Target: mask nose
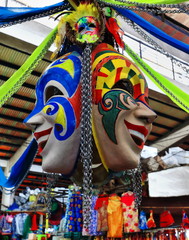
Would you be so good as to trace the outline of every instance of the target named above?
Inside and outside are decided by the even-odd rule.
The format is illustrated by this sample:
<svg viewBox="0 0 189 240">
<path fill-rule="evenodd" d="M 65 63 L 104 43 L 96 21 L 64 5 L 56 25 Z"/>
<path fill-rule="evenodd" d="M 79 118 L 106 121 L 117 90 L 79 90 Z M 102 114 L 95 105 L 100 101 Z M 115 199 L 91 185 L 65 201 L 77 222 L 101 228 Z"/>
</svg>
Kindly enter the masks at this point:
<svg viewBox="0 0 189 240">
<path fill-rule="evenodd" d="M 34 115 L 30 117 L 30 114 L 24 121 L 24 123 L 26 126 L 34 131 L 39 125 L 43 124 L 44 120 L 42 116 L 39 114 L 35 114 L 37 115 Z"/>
<path fill-rule="evenodd" d="M 149 123 L 153 123 L 157 117 L 158 116 L 154 113 L 156 112 L 151 111 L 155 114 L 150 115 L 147 119 L 148 124 Z"/>
<path fill-rule="evenodd" d="M 138 110 L 136 112 L 137 117 L 144 120 L 145 121 L 150 124 L 152 124 L 157 117 L 157 114 L 148 106 L 141 102 L 139 102 L 137 103 L 138 107 Z"/>
</svg>

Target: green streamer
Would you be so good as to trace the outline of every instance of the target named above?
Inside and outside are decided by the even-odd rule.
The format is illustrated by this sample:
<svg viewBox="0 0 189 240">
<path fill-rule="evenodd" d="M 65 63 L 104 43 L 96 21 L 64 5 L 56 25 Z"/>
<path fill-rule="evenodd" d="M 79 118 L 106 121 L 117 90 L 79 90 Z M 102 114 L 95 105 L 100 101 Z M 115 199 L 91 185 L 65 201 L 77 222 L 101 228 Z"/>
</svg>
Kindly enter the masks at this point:
<svg viewBox="0 0 189 240">
<path fill-rule="evenodd" d="M 44 56 L 47 51 L 52 44 L 55 38 L 57 31 L 57 26 L 56 28 L 52 30 L 49 34 L 43 41 L 34 51 L 31 55 L 19 69 L 2 85 L 0 87 L 0 107 L 18 90 L 27 79 L 31 73 Z"/>
<path fill-rule="evenodd" d="M 114 0 L 103 0 L 103 2 L 105 2 L 118 5 L 125 6 L 136 4 L 136 3 L 141 4 L 139 3 L 144 4 L 178 4 L 183 3 L 189 1 L 187 0 L 125 0 L 125 3 L 123 2 L 118 1 Z M 130 2 L 129 4 L 127 3 Z M 133 1 L 133 4 L 132 3 Z"/>
<path fill-rule="evenodd" d="M 133 2 L 138 3 L 153 4 L 177 4 L 186 2 L 189 0 L 130 0 L 128 1 L 135 3 Z"/>
<path fill-rule="evenodd" d="M 171 82 L 159 73 L 154 70 L 147 64 L 135 53 L 130 49 L 128 45 L 125 44 L 125 50 L 128 54 L 138 66 L 154 83 L 174 102 L 181 108 L 185 111 L 188 112 L 189 112 L 189 95 Z"/>
</svg>

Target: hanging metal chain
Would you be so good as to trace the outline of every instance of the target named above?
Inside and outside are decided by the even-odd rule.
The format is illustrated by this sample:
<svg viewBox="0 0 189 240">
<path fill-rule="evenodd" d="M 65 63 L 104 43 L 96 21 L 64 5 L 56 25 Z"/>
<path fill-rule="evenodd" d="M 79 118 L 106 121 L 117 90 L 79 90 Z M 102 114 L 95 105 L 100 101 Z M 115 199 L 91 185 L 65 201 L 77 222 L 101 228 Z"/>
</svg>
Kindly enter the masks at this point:
<svg viewBox="0 0 189 240">
<path fill-rule="evenodd" d="M 80 154 L 83 165 L 83 224 L 84 234 L 87 235 L 88 230 L 91 219 L 91 215 L 92 193 L 92 124 L 91 120 L 92 116 L 92 93 L 91 70 L 91 56 L 92 46 L 91 44 L 87 44 L 83 52 L 82 59 L 82 63 L 81 86 L 81 100 L 82 104 L 81 115 L 81 133 Z"/>
<path fill-rule="evenodd" d="M 132 182 L 133 186 L 133 191 L 136 198 L 135 201 L 135 207 L 137 208 L 141 205 L 142 197 L 142 181 L 141 168 L 141 164 L 140 162 L 136 170 L 134 175 L 133 176 Z"/>
<path fill-rule="evenodd" d="M 173 63 L 179 67 L 183 69 L 182 70 L 186 72 L 187 73 L 189 73 L 189 68 L 188 68 L 182 63 L 173 56 L 166 51 L 152 39 L 143 31 L 142 30 L 138 25 L 129 19 L 128 19 L 125 17 L 120 15 L 121 18 L 139 34 L 140 36 L 144 38 L 144 40 L 154 47 L 155 50 L 165 55 L 166 55 L 166 57 L 170 58 Z M 187 65 L 186 63 L 185 65 Z"/>
<path fill-rule="evenodd" d="M 137 208 L 141 205 L 142 197 L 142 174 L 141 163 L 139 163 L 138 167 L 135 169 L 128 170 L 126 171 L 129 176 L 130 174 L 131 180 L 131 184 L 132 188 L 135 198 L 135 208 Z"/>
<path fill-rule="evenodd" d="M 54 188 L 59 177 L 60 176 L 56 173 L 46 173 L 47 189 L 47 218 L 49 219 L 51 215 L 52 199 L 53 199 L 52 194 L 52 189 Z"/>
<path fill-rule="evenodd" d="M 22 19 L 16 20 L 12 20 L 12 22 L 6 23 L 2 25 L 0 25 L 0 28 L 2 28 L 10 26 L 17 24 L 24 23 L 22 22 L 30 21 L 35 19 L 40 18 L 47 16 L 49 16 L 64 10 L 69 10 L 70 6 L 70 4 L 65 4 L 67 5 L 63 5 L 50 10 L 45 11 L 41 13 L 37 14 L 33 16 L 27 17 Z"/>
<path fill-rule="evenodd" d="M 117 3 L 111 3 L 107 2 L 104 0 L 97 0 L 107 6 L 111 6 L 115 7 L 122 8 L 134 11 L 138 11 L 147 12 L 158 14 L 167 13 L 188 13 L 189 9 L 189 4 L 185 5 L 186 4 L 145 4 L 133 2 L 129 2 L 124 0 L 115 0 L 115 2 L 126 4 L 131 4 L 132 6 L 116 4 Z M 161 9 L 163 8 L 168 8 L 170 9 Z M 133 5 L 137 6 L 138 7 L 133 7 Z M 173 10 L 171 9 L 170 8 L 174 8 Z"/>
</svg>

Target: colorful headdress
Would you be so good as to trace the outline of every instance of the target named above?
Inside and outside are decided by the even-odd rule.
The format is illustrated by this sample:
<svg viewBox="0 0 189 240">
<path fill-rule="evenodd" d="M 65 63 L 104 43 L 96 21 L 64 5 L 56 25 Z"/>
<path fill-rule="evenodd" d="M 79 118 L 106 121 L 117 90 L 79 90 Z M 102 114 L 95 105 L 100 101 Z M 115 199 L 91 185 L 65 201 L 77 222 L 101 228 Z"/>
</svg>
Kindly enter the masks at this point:
<svg viewBox="0 0 189 240">
<path fill-rule="evenodd" d="M 95 5 L 94 3 L 81 3 L 77 8 L 76 10 L 71 12 L 70 14 L 66 16 L 66 22 L 68 22 L 72 28 L 73 30 L 77 30 L 75 29 L 75 25 L 81 17 L 91 16 L 95 18 L 100 22 L 100 15 L 99 11 Z"/>
<path fill-rule="evenodd" d="M 52 56 L 53 59 L 57 54 L 61 47 L 61 45 L 65 36 L 73 43 L 78 43 L 76 44 L 82 45 L 82 41 L 78 41 L 76 34 L 77 34 L 77 30 L 76 25 L 79 20 L 85 17 L 92 18 L 93 18 L 98 22 L 100 30 L 99 37 L 94 40 L 93 44 L 99 43 L 103 37 L 103 33 L 105 28 L 105 24 L 103 11 L 100 8 L 97 3 L 95 3 L 83 2 L 78 5 L 75 10 L 68 12 L 69 11 L 62 12 L 62 16 L 59 22 L 58 27 L 58 32 L 56 36 L 55 43 L 55 47 L 56 45 L 57 49 Z"/>
</svg>

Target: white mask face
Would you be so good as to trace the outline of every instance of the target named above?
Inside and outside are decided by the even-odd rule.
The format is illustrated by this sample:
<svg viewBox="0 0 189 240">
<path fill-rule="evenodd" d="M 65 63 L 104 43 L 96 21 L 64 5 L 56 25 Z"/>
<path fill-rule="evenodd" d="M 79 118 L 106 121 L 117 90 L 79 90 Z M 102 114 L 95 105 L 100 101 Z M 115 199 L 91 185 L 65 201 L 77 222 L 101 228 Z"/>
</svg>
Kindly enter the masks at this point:
<svg viewBox="0 0 189 240">
<path fill-rule="evenodd" d="M 80 141 L 80 100 L 80 86 L 81 64 L 80 56 L 75 52 L 65 55 L 51 64 L 39 80 L 36 89 L 36 94 L 37 100 L 35 108 L 33 111 L 25 120 L 26 125 L 34 128 L 34 136 L 37 140 L 39 152 L 43 159 L 42 164 L 43 170 L 48 172 L 61 173 L 68 175 L 72 172 L 78 156 Z"/>
<path fill-rule="evenodd" d="M 151 110 L 146 101 L 148 96 L 148 90 L 146 82 L 143 76 L 137 67 L 129 60 L 124 56 L 111 49 L 110 45 L 104 44 L 100 44 L 94 51 L 92 69 L 93 67 L 93 85 L 95 89 L 94 91 L 93 106 L 93 134 L 95 137 L 95 142 L 105 167 L 115 171 L 121 171 L 137 167 L 140 159 L 140 154 L 146 140 L 152 128 L 152 123 L 156 117 L 156 114 Z M 99 60 L 103 58 L 103 63 Z"/>
</svg>

